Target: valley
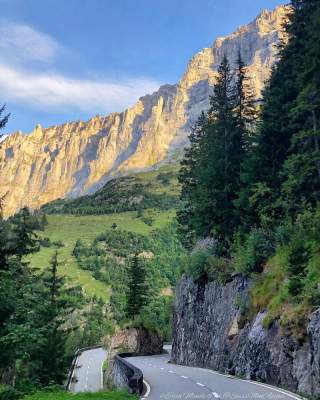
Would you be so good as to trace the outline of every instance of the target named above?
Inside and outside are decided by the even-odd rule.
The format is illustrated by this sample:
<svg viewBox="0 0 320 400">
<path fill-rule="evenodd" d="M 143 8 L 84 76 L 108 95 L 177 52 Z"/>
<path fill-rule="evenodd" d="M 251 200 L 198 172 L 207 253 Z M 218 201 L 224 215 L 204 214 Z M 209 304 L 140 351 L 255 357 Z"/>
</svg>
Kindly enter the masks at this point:
<svg viewBox="0 0 320 400">
<path fill-rule="evenodd" d="M 169 161 L 181 159 L 191 128 L 202 111 L 209 109 L 209 97 L 213 92 L 218 67 L 224 55 L 228 56 L 233 66 L 236 62 L 237 53 L 240 48 L 251 80 L 252 90 L 259 98 L 273 65 L 277 58 L 277 43 L 282 37 L 282 24 L 288 10 L 287 6 L 280 6 L 271 11 L 264 10 L 250 23 L 238 28 L 233 34 L 217 38 L 212 45 L 201 50 L 192 57 L 178 83 L 173 85 L 163 85 L 154 93 L 143 96 L 131 107 L 122 112 L 115 112 L 105 116 L 96 115 L 87 121 L 76 121 L 45 128 L 39 125 L 30 133 L 15 132 L 7 137 L 0 148 L 0 196 L 6 195 L 6 205 L 4 211 L 8 217 L 24 206 L 34 209 L 60 198 L 73 198 L 92 193 L 98 190 L 112 177 L 148 169 Z"/>
<path fill-rule="evenodd" d="M 61 242 L 61 247 L 58 248 L 60 267 L 60 273 L 66 276 L 75 284 L 79 284 L 83 289 L 85 294 L 89 296 L 96 296 L 107 302 L 110 294 L 108 285 L 94 279 L 90 272 L 80 268 L 73 253 L 77 240 L 81 240 L 88 245 L 98 236 L 116 225 L 116 229 L 147 236 L 155 229 L 161 229 L 172 222 L 175 216 L 175 207 L 178 201 L 179 189 L 177 181 L 177 172 L 178 166 L 175 164 L 171 166 L 166 166 L 153 171 L 136 174 L 132 176 L 134 183 L 122 185 L 112 190 L 113 198 L 107 197 L 101 199 L 101 193 L 108 190 L 111 182 L 94 195 L 73 200 L 63 200 L 47 204 L 41 210 L 46 213 L 47 223 L 44 232 L 36 231 L 40 239 L 48 238 L 50 242 Z M 56 246 L 47 247 L 42 246 L 40 251 L 28 257 L 31 266 L 40 270 L 48 266 L 53 253 L 57 250 Z M 134 211 L 113 212 L 109 208 L 106 213 L 105 207 L 108 203 L 115 208 L 121 204 L 120 209 L 137 209 Z M 144 192 L 146 196 L 142 197 L 141 186 L 145 187 Z M 58 214 L 62 207 L 65 214 Z M 131 200 L 138 196 L 138 202 Z M 149 208 L 150 204 L 158 208 Z"/>
<path fill-rule="evenodd" d="M 254 19 L 194 54 L 177 84 L 163 84 L 154 92 L 143 96 L 126 110 L 44 128 L 39 124 L 28 134 L 19 131 L 2 137 L 0 148 L 0 400 L 117 399 L 166 400 L 207 398 L 222 399 L 318 399 L 320 395 L 320 109 L 320 6 L 317 0 L 292 0 L 290 5 L 278 5 L 273 11 L 263 10 Z M 66 52 L 46 35 L 39 43 L 34 31 L 29 46 L 35 41 L 39 52 L 45 45 L 57 46 L 55 54 Z M 122 89 L 108 82 L 102 84 L 116 97 L 133 89 L 129 80 Z M 0 128 L 5 128 L 11 115 L 0 105 Z M 85 80 L 85 92 L 77 88 L 79 97 L 92 89 L 92 81 Z M 70 87 L 82 84 L 76 79 L 69 81 Z M 52 93 L 57 89 L 49 80 Z"/>
</svg>

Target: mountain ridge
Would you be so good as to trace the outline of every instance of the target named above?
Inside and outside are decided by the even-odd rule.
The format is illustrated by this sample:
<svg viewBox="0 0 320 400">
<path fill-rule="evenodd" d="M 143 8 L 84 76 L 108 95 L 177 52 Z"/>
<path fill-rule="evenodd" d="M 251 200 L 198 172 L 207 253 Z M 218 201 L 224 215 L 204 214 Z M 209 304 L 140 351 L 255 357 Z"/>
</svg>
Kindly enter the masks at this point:
<svg viewBox="0 0 320 400">
<path fill-rule="evenodd" d="M 276 59 L 276 45 L 282 36 L 282 22 L 289 10 L 288 6 L 280 6 L 272 11 L 262 11 L 256 19 L 247 25 L 241 26 L 232 34 L 215 40 L 212 46 L 203 49 L 192 57 L 180 81 L 173 85 L 163 85 L 154 93 L 143 96 L 131 107 L 120 113 L 116 112 L 105 116 L 96 116 L 85 122 L 81 121 L 70 122 L 60 125 L 44 128 L 39 125 L 28 135 L 17 132 L 4 139 L 0 149 L 0 196 L 6 194 L 5 214 L 10 215 L 23 206 L 35 208 L 58 198 L 74 197 L 93 192 L 101 187 L 112 177 L 129 172 L 150 168 L 172 157 L 177 151 L 181 151 L 187 142 L 187 137 L 191 127 L 202 110 L 206 110 L 209 105 L 209 96 L 212 91 L 216 76 L 216 70 L 224 53 L 229 57 L 231 64 L 235 62 L 239 49 L 248 67 L 248 72 L 252 80 L 255 93 L 259 97 Z"/>
</svg>

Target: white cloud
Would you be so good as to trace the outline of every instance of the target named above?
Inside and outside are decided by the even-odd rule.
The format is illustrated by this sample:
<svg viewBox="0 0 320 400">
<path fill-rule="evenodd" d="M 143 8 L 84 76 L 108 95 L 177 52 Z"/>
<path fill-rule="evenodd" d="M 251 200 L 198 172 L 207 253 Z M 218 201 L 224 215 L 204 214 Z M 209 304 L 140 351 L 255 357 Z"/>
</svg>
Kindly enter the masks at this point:
<svg viewBox="0 0 320 400">
<path fill-rule="evenodd" d="M 84 111 L 101 112 L 105 112 L 118 111 L 131 105 L 141 96 L 154 91 L 160 86 L 160 83 L 149 79 L 140 78 L 132 79 L 126 79 L 114 82 L 107 80 L 98 81 L 85 79 L 72 79 L 59 74 L 47 73 L 38 74 L 12 68 L 0 64 L 0 89 L 2 98 L 29 105 L 33 108 L 44 111 L 52 110 L 79 109 Z"/>
<path fill-rule="evenodd" d="M 57 41 L 47 34 L 40 32 L 27 25 L 13 23 L 6 21 L 0 21 L 0 55 L 3 60 L 9 59 L 9 61 L 24 62 L 36 61 L 39 62 L 52 62 L 58 54 L 64 50 L 62 46 Z"/>
<path fill-rule="evenodd" d="M 159 82 L 146 78 L 125 78 L 117 81 L 106 78 L 101 79 L 75 78 L 67 76 L 63 72 L 51 72 L 57 68 L 56 60 L 63 52 L 70 54 L 66 49 L 53 38 L 28 26 L 0 20 L 0 82 L 1 102 L 13 101 L 19 104 L 26 105 L 34 109 L 45 111 L 53 111 L 80 110 L 94 113 L 98 112 L 105 113 L 113 111 L 119 111 L 131 105 L 141 96 L 154 91 L 160 86 Z"/>
</svg>

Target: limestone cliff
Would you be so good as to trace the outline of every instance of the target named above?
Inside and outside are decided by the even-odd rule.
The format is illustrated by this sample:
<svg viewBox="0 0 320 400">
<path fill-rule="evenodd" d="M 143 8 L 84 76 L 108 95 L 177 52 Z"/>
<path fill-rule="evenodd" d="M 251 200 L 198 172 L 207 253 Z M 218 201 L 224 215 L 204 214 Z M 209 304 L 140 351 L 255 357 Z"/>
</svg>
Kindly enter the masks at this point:
<svg viewBox="0 0 320 400">
<path fill-rule="evenodd" d="M 279 7 L 272 12 L 264 11 L 251 23 L 240 28 L 231 35 L 217 39 L 212 46 L 201 51 L 192 58 L 182 79 L 175 85 L 163 85 L 157 92 L 143 97 L 132 107 L 121 113 L 113 113 L 104 117 L 97 116 L 86 122 L 76 122 L 45 128 L 38 126 L 29 134 L 16 133 L 5 139 L 0 148 L 0 196 L 6 194 L 5 211 L 7 215 L 24 206 L 36 208 L 47 202 L 58 198 L 78 196 L 98 189 L 113 175 L 132 170 L 139 170 L 151 167 L 170 158 L 186 144 L 189 131 L 200 112 L 208 107 L 208 99 L 215 81 L 217 67 L 225 53 L 233 63 L 240 49 L 247 65 L 253 82 L 254 89 L 259 96 L 276 58 L 276 44 L 282 34 L 281 26 L 289 7 Z"/>
<path fill-rule="evenodd" d="M 173 325 L 173 337 L 172 358 L 175 363 L 209 368 L 225 373 L 272 384 L 298 392 L 311 398 L 320 399 L 320 309 L 315 310 L 309 317 L 306 340 L 302 342 L 289 335 L 285 335 L 276 320 L 268 329 L 263 326 L 264 313 L 260 312 L 251 321 L 244 323 L 241 317 L 241 304 L 247 297 L 250 283 L 247 279 L 237 276 L 230 282 L 223 286 L 216 282 L 212 282 L 205 285 L 197 284 L 190 278 L 184 277 L 177 286 Z"/>
</svg>

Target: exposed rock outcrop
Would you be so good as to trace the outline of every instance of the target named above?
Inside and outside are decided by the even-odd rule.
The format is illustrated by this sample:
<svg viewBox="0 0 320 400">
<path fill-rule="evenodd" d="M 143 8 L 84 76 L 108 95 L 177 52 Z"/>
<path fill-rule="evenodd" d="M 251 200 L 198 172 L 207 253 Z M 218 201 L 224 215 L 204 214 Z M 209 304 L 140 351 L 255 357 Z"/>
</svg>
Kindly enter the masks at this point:
<svg viewBox="0 0 320 400">
<path fill-rule="evenodd" d="M 277 321 L 267 330 L 262 325 L 264 314 L 260 313 L 250 322 L 242 326 L 241 319 L 240 300 L 246 298 L 250 282 L 243 278 L 238 276 L 231 282 L 223 286 L 213 282 L 204 286 L 195 284 L 191 278 L 183 278 L 178 285 L 176 295 L 174 317 L 172 358 L 175 363 L 193 366 L 207 367 L 218 371 L 265 382 L 284 387 L 310 397 L 319 398 L 320 394 L 320 308 L 310 315 L 307 329 L 308 337 L 305 342 L 300 343 L 291 336 L 283 335 Z"/>
<path fill-rule="evenodd" d="M 240 49 L 252 78 L 254 91 L 259 96 L 276 58 L 276 44 L 282 34 L 281 26 L 289 7 L 279 7 L 272 12 L 264 11 L 251 23 L 240 28 L 233 34 L 216 40 L 212 46 L 201 51 L 192 58 L 183 77 L 177 85 L 163 85 L 157 92 L 143 97 L 132 107 L 121 113 L 113 113 L 105 117 L 97 116 L 86 122 L 75 122 L 47 128 L 37 127 L 28 136 L 18 132 L 6 138 L 0 147 L 0 196 L 6 195 L 5 212 L 8 216 L 25 205 L 35 209 L 43 204 L 58 198 L 73 197 L 94 191 L 100 187 L 113 175 L 132 170 L 139 170 L 151 167 L 171 157 L 184 147 L 191 126 L 202 111 L 208 108 L 209 99 L 216 76 L 217 67 L 225 53 L 233 63 Z"/>
<path fill-rule="evenodd" d="M 143 328 L 128 328 L 119 331 L 111 338 L 111 342 L 109 350 L 109 355 L 110 353 L 112 358 L 116 353 L 133 353 L 141 355 L 146 355 L 161 354 L 163 346 L 163 342 L 161 338 L 157 335 Z"/>
<path fill-rule="evenodd" d="M 143 328 L 129 328 L 120 330 L 113 336 L 108 344 L 108 351 L 107 366 L 104 371 L 104 383 L 106 388 L 114 385 L 118 388 L 130 389 L 130 393 L 140 393 L 140 383 L 139 379 L 135 379 L 131 380 L 132 374 L 136 372 L 130 369 L 132 368 L 124 362 L 118 357 L 115 356 L 120 353 L 133 353 L 139 355 L 148 355 L 161 354 L 163 347 L 163 340 L 158 335 Z"/>
</svg>

